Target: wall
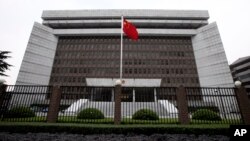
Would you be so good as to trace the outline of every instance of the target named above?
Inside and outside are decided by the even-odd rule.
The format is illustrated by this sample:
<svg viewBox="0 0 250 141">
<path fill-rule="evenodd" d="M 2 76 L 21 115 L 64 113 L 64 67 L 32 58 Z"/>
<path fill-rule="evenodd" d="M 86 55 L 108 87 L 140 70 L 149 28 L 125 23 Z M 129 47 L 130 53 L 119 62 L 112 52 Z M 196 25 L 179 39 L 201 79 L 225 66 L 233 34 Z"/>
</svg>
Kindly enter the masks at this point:
<svg viewBox="0 0 250 141">
<path fill-rule="evenodd" d="M 29 40 L 25 53 L 21 66 L 16 83 L 16 85 L 48 85 L 49 83 L 50 76 L 56 49 L 57 45 L 58 38 L 54 35 L 53 34 L 53 29 L 49 28 L 38 23 L 34 23 L 34 24 Z"/>
<path fill-rule="evenodd" d="M 192 38 L 194 53 L 197 66 L 200 84 L 201 87 L 234 87 L 234 85 L 232 77 L 227 60 L 226 56 L 220 36 L 218 28 L 216 23 L 212 23 L 208 25 L 201 28 L 197 29 L 197 35 L 193 37 Z"/>
</svg>

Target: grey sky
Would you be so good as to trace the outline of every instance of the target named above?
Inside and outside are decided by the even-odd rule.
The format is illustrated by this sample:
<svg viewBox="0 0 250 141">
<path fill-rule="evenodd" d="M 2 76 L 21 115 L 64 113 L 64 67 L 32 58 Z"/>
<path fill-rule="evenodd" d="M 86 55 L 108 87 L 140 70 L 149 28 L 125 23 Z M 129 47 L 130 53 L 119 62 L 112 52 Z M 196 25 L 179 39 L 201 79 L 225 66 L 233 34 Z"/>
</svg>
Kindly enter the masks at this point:
<svg viewBox="0 0 250 141">
<path fill-rule="evenodd" d="M 41 15 L 43 10 L 63 10 L 86 9 L 164 9 L 187 10 L 208 10 L 210 15 L 209 22 L 217 22 L 227 57 L 230 64 L 239 57 L 250 56 L 250 40 L 249 36 L 250 30 L 250 0 L 0 0 L 0 16 L 1 20 L 0 25 L 0 50 L 5 50 L 12 51 L 11 56 L 13 57 L 7 60 L 10 64 L 14 65 L 7 73 L 10 77 L 3 77 L 7 82 L 7 84 L 15 84 L 15 83 L 21 63 L 32 28 L 34 21 L 41 23 Z"/>
</svg>

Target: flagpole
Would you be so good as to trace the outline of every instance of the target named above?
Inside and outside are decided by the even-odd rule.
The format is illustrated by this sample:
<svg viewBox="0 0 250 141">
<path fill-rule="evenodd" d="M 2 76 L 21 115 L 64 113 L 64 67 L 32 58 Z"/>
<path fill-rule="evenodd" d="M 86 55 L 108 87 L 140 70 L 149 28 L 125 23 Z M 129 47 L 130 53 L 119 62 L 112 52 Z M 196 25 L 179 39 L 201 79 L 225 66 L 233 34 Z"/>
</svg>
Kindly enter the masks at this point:
<svg viewBox="0 0 250 141">
<path fill-rule="evenodd" d="M 121 44 L 120 57 L 120 80 L 122 83 L 122 66 L 123 52 L 123 19 L 124 21 L 123 16 L 121 16 Z"/>
</svg>

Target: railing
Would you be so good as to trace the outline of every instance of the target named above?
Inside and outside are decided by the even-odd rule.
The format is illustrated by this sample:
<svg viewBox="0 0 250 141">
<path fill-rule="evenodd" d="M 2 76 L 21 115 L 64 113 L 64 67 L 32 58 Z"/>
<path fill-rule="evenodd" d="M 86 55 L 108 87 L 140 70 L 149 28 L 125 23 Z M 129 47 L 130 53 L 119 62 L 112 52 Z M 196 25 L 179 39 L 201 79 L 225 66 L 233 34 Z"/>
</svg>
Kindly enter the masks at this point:
<svg viewBox="0 0 250 141">
<path fill-rule="evenodd" d="M 121 124 L 175 124 L 180 123 L 180 111 L 183 111 L 178 103 L 179 99 L 187 101 L 187 106 L 188 110 L 187 114 L 191 124 L 208 124 L 212 123 L 217 124 L 242 124 L 243 122 L 242 111 L 240 111 L 238 99 L 236 97 L 236 93 L 235 88 L 185 88 L 183 93 L 178 90 L 181 88 L 165 87 L 122 87 L 122 91 L 120 95 L 121 103 L 120 113 L 121 117 Z M 96 87 L 74 86 L 62 86 L 59 88 L 60 96 L 58 100 L 59 110 L 58 114 L 55 112 L 57 122 L 82 123 L 97 123 L 114 124 L 115 112 L 115 87 Z M 34 122 L 44 122 L 48 121 L 48 111 L 54 108 L 51 96 L 56 94 L 51 86 L 29 86 L 7 86 L 0 96 L 0 115 L 1 121 Z M 180 97 L 184 94 L 184 97 Z"/>
<path fill-rule="evenodd" d="M 59 112 L 58 122 L 64 122 L 85 123 L 113 123 L 114 121 L 114 88 L 112 87 L 88 87 L 68 86 L 62 86 L 61 89 L 61 99 L 60 106 L 61 108 Z"/>
<path fill-rule="evenodd" d="M 176 88 L 167 88 L 161 87 L 163 88 L 157 87 L 159 88 L 149 87 L 126 87 L 122 89 L 122 93 L 121 98 L 122 99 L 121 106 L 121 113 L 122 119 L 121 123 L 124 124 L 146 124 L 144 123 L 151 124 L 174 124 L 178 123 L 178 111 L 175 105 L 176 103 Z"/>
<path fill-rule="evenodd" d="M 200 124 L 210 123 L 223 124 L 239 124 L 243 123 L 236 97 L 235 90 L 234 88 L 186 88 L 187 99 L 188 103 L 188 111 L 190 115 L 191 121 L 191 123 Z M 196 99 L 198 95 L 201 95 L 200 99 Z"/>
<path fill-rule="evenodd" d="M 47 86 L 32 86 L 22 85 L 24 86 L 18 85 L 9 85 L 8 87 L 7 85 L 5 92 L 1 94 L 3 99 L 2 104 L 2 106 L 0 106 L 0 117 L 2 121 L 21 121 L 30 122 L 39 121 L 44 122 L 46 121 L 46 117 L 47 115 L 49 102 L 47 98 L 51 93 L 51 88 L 53 87 Z"/>
</svg>

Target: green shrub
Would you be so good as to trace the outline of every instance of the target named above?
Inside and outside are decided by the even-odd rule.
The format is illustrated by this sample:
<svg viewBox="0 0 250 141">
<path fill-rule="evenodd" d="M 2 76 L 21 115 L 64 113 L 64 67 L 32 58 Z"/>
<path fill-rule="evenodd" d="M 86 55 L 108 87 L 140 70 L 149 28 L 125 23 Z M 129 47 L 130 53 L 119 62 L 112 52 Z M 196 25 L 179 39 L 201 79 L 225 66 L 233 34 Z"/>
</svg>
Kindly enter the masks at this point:
<svg viewBox="0 0 250 141">
<path fill-rule="evenodd" d="M 208 109 L 217 113 L 219 113 L 219 108 L 216 106 L 189 106 L 188 109 L 188 111 L 192 112 L 192 113 L 198 110 L 203 109 Z"/>
<path fill-rule="evenodd" d="M 153 111 L 149 109 L 142 109 L 140 110 L 139 110 L 132 115 L 132 119 L 145 120 L 159 120 L 159 116 Z"/>
<path fill-rule="evenodd" d="M 95 108 L 89 108 L 82 110 L 79 114 L 78 112 L 77 119 L 104 119 L 104 114 L 99 110 Z"/>
<path fill-rule="evenodd" d="M 9 118 L 20 118 L 31 117 L 35 117 L 35 113 L 28 107 L 15 107 L 13 108 L 8 111 L 7 112 L 4 117 Z"/>
<path fill-rule="evenodd" d="M 192 116 L 192 119 L 201 120 L 205 120 L 216 121 L 220 121 L 221 119 L 221 117 L 215 112 L 211 110 L 207 109 L 200 109 L 196 111 L 195 111 Z"/>
</svg>

